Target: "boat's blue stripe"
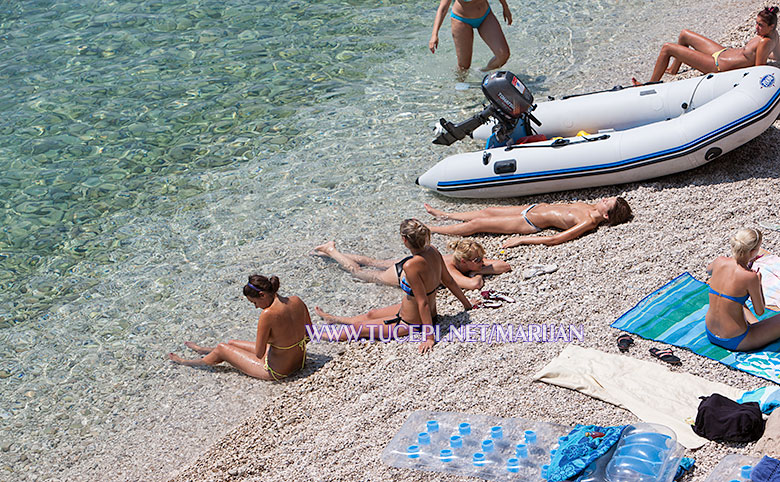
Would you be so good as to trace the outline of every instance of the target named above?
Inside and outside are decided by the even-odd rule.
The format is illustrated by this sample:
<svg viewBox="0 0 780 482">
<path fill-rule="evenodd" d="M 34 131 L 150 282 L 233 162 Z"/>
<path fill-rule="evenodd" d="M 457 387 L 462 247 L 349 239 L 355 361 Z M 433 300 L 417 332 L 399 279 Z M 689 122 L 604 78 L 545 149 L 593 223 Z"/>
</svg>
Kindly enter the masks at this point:
<svg viewBox="0 0 780 482">
<path fill-rule="evenodd" d="M 657 152 L 614 162 L 583 167 L 577 167 L 547 171 L 543 171 L 485 178 L 450 181 L 441 181 L 436 184 L 440 187 L 461 186 L 467 186 L 472 184 L 498 182 L 502 182 L 531 177 L 545 177 L 576 172 L 583 172 L 594 171 L 628 165 L 682 151 L 704 142 L 718 135 L 767 111 L 772 109 L 780 94 L 780 89 L 777 89 L 774 95 L 766 104 L 755 111 L 683 145 Z"/>
</svg>

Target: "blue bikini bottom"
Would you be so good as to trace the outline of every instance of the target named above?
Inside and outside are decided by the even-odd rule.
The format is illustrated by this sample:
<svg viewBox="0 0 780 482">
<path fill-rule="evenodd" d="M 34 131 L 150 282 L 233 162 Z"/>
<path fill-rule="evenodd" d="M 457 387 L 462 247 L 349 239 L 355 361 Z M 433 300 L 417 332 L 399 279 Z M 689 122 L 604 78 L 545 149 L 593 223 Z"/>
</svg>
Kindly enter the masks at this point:
<svg viewBox="0 0 780 482">
<path fill-rule="evenodd" d="M 721 347 L 732 351 L 736 351 L 740 343 L 747 335 L 749 331 L 750 324 L 748 324 L 745 332 L 740 335 L 730 338 L 720 338 L 715 335 L 707 328 L 705 323 L 705 330 L 709 341 L 714 344 Z"/>
<path fill-rule="evenodd" d="M 461 17 L 451 12 L 451 16 L 452 18 L 460 21 L 469 25 L 473 28 L 478 29 L 486 18 L 492 11 L 488 5 L 488 10 L 482 17 L 478 18 L 467 18 Z"/>
</svg>

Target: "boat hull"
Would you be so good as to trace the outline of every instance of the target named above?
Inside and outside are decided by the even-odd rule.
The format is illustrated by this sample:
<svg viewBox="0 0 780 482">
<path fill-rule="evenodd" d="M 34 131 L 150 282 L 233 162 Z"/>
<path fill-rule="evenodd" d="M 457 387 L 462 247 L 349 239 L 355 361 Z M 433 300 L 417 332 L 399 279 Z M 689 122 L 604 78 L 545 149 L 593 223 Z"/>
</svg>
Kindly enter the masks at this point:
<svg viewBox="0 0 780 482">
<path fill-rule="evenodd" d="M 536 130 L 547 137 L 562 136 L 563 140 L 551 140 L 507 148 L 503 147 L 451 156 L 441 161 L 417 179 L 419 184 L 447 196 L 470 198 L 511 197 L 640 181 L 692 169 L 713 160 L 755 138 L 770 126 L 778 116 L 780 106 L 778 86 L 780 70 L 770 66 L 759 66 L 674 82 L 585 95 L 539 104 L 534 113 L 543 125 Z M 476 135 L 489 133 L 489 129 L 482 128 Z M 575 136 L 582 129 L 591 135 Z"/>
</svg>

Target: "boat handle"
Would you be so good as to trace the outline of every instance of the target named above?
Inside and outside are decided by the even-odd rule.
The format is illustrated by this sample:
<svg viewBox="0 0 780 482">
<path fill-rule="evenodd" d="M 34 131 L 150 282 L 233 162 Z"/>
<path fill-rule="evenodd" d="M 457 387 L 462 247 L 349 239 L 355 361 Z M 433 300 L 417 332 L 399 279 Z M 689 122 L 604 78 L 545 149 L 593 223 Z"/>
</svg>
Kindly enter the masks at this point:
<svg viewBox="0 0 780 482">
<path fill-rule="evenodd" d="M 496 162 L 493 169 L 495 174 L 505 174 L 514 173 L 516 170 L 516 159 L 511 159 L 509 160 L 505 160 Z"/>
</svg>

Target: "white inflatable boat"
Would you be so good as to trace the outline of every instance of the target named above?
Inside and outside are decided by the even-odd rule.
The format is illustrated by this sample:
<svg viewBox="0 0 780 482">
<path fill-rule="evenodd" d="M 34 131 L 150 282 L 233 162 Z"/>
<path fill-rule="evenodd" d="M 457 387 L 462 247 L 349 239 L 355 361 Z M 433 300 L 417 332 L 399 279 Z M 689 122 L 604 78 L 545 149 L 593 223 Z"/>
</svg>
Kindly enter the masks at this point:
<svg viewBox="0 0 780 482">
<path fill-rule="evenodd" d="M 442 160 L 418 178 L 417 183 L 444 195 L 467 198 L 510 197 L 639 181 L 679 172 L 700 166 L 736 148 L 758 136 L 778 118 L 780 69 L 769 66 L 758 66 L 667 83 L 660 83 L 583 95 L 540 103 L 532 109 L 533 98 L 522 83 L 513 76 L 509 81 L 518 92 L 495 92 L 492 99 L 486 88 L 488 77 L 483 82 L 483 90 L 493 104 L 503 103 L 504 117 L 519 116 L 526 106 L 517 104 L 521 94 L 531 99 L 527 106 L 540 123 L 534 130 L 549 140 L 454 155 Z M 436 143 L 449 144 L 473 132 L 475 138 L 486 138 L 502 120 L 489 107 L 482 114 L 474 117 L 466 131 L 443 120 L 441 125 L 454 136 L 443 133 L 450 141 Z M 487 124 L 486 112 L 500 121 Z"/>
</svg>

